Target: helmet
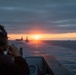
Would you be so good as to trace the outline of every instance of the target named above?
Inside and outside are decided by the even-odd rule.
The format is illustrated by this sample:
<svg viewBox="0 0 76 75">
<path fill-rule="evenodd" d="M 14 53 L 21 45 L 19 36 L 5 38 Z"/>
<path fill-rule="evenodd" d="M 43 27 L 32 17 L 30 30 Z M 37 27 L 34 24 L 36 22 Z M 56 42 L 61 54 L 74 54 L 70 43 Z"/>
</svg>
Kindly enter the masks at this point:
<svg viewBox="0 0 76 75">
<path fill-rule="evenodd" d="M 6 43 L 7 37 L 7 33 L 4 28 L 4 26 L 0 25 L 0 46 L 4 46 Z"/>
</svg>

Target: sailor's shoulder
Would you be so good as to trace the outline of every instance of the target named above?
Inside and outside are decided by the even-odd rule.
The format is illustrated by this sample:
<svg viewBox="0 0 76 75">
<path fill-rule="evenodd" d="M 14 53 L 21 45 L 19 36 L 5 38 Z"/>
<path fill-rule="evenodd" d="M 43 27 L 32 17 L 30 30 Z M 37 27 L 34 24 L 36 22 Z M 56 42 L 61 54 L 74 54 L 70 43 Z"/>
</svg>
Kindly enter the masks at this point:
<svg viewBox="0 0 76 75">
<path fill-rule="evenodd" d="M 4 63 L 8 63 L 12 61 L 10 56 L 8 55 L 0 55 L 0 62 Z"/>
</svg>

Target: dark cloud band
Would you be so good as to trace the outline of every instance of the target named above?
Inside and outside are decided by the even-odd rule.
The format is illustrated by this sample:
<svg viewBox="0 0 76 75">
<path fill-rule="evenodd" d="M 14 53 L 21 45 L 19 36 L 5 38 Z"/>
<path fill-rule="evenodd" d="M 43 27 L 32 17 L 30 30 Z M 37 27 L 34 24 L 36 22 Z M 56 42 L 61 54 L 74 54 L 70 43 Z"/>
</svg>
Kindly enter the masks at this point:
<svg viewBox="0 0 76 75">
<path fill-rule="evenodd" d="M 75 11 L 76 7 L 75 9 L 76 5 L 76 0 L 15 0 L 9 1 L 11 0 L 3 1 L 5 0 L 0 0 L 0 24 L 1 24 L 5 25 L 8 32 L 11 33 L 29 33 L 33 30 L 37 30 L 36 29 L 44 32 L 45 33 L 63 33 L 72 32 L 76 32 L 76 9 Z"/>
</svg>

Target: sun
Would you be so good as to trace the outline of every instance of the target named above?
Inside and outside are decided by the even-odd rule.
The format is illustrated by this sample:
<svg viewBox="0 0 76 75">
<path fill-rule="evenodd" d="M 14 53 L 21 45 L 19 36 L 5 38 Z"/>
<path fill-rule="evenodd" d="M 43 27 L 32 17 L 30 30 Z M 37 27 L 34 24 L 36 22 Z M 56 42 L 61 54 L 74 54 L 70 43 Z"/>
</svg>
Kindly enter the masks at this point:
<svg viewBox="0 0 76 75">
<path fill-rule="evenodd" d="M 34 37 L 36 41 L 37 40 L 39 39 L 39 36 L 36 36 Z"/>
<path fill-rule="evenodd" d="M 40 38 L 37 36 L 35 36 L 35 39 L 38 40 Z"/>
<path fill-rule="evenodd" d="M 39 36 L 37 35 L 35 35 L 34 38 L 35 40 L 39 40 Z"/>
</svg>

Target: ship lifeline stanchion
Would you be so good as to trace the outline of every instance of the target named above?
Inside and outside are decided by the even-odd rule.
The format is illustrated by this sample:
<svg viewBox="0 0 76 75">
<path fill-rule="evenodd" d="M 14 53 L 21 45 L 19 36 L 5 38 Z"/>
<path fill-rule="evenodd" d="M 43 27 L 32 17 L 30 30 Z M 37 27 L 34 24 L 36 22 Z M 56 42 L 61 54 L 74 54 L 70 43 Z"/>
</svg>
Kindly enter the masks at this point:
<svg viewBox="0 0 76 75">
<path fill-rule="evenodd" d="M 20 54 L 22 57 L 23 53 L 23 49 L 24 48 L 20 47 Z"/>
</svg>

